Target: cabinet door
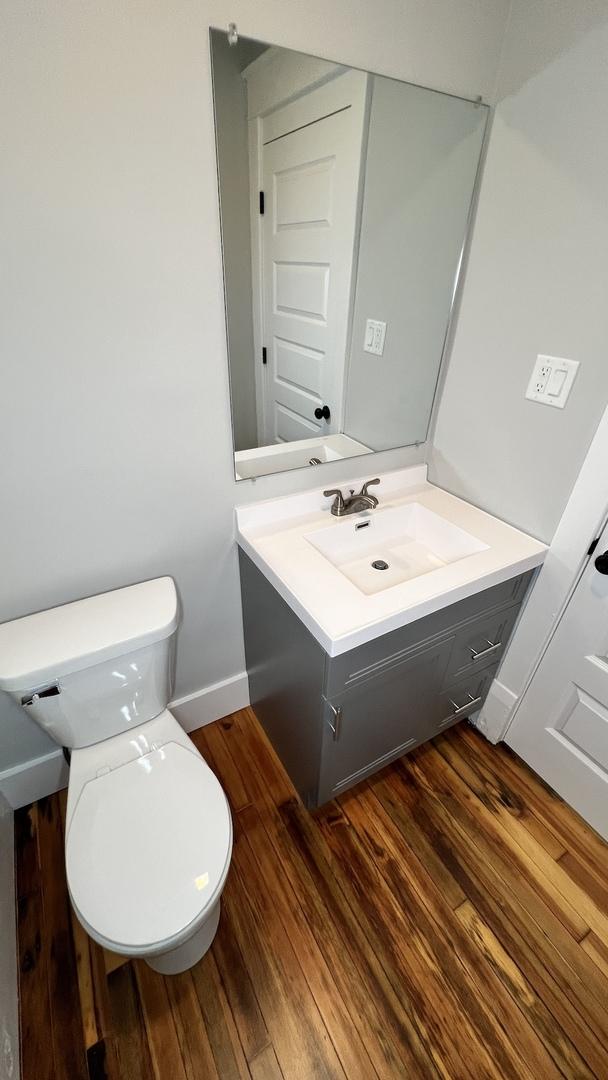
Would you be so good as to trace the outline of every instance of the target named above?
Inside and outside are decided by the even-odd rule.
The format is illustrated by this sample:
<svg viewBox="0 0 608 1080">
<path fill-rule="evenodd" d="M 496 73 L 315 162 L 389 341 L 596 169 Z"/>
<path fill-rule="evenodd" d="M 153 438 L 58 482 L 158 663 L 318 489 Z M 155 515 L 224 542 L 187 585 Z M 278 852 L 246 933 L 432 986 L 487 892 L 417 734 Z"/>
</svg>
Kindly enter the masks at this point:
<svg viewBox="0 0 608 1080">
<path fill-rule="evenodd" d="M 452 644 L 451 638 L 432 648 L 419 652 L 404 663 L 382 673 L 362 685 L 329 700 L 324 699 L 324 724 L 318 804 L 322 804 L 431 736 L 442 718 L 445 703 L 437 693 L 442 684 Z"/>
</svg>

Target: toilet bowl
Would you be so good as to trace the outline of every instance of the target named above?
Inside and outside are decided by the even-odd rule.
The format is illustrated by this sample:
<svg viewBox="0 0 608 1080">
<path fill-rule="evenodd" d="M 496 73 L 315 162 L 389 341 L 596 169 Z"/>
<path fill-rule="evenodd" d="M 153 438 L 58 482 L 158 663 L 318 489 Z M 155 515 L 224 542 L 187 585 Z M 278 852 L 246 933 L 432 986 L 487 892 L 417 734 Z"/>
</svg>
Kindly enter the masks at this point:
<svg viewBox="0 0 608 1080">
<path fill-rule="evenodd" d="M 129 957 L 143 957 L 153 969 L 168 975 L 189 968 L 207 951 L 217 928 L 221 895 L 229 867 L 232 844 L 232 826 L 227 800 L 218 780 L 170 712 L 166 709 L 159 717 L 127 733 L 72 753 L 66 822 L 66 874 L 71 901 L 79 921 L 92 938 L 107 949 Z"/>
<path fill-rule="evenodd" d="M 141 957 L 156 971 L 171 975 L 193 966 L 209 948 L 218 927 L 221 895 L 229 869 L 232 847 L 232 825 L 228 804 L 220 783 L 166 705 L 170 697 L 172 640 L 177 624 L 177 602 L 173 580 L 164 578 L 83 600 L 0 626 L 0 683 L 60 745 L 71 748 L 65 839 L 67 884 L 73 908 L 85 931 L 104 948 L 128 957 Z"/>
</svg>

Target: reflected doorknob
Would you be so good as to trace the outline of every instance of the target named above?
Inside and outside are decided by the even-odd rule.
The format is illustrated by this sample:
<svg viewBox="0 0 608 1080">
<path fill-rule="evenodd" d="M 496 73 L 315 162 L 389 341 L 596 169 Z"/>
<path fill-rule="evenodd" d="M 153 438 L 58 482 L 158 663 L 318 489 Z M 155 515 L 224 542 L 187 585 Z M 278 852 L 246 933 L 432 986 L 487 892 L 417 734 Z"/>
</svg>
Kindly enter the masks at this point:
<svg viewBox="0 0 608 1080">
<path fill-rule="evenodd" d="M 323 407 L 318 407 L 314 409 L 314 414 L 317 419 L 324 419 L 329 422 L 330 416 L 330 410 L 327 405 L 323 405 Z"/>
<path fill-rule="evenodd" d="M 608 550 L 598 556 L 595 560 L 594 564 L 599 573 L 604 575 L 608 575 Z"/>
</svg>

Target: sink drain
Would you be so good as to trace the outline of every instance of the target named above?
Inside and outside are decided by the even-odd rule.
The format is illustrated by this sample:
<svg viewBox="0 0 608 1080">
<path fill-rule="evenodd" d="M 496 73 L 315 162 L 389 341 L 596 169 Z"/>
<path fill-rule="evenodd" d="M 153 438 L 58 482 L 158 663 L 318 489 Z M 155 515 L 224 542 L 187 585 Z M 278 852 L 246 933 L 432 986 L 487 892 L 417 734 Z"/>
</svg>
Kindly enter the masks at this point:
<svg viewBox="0 0 608 1080">
<path fill-rule="evenodd" d="M 383 560 L 380 559 L 372 561 L 371 565 L 374 569 L 379 570 L 386 570 L 389 568 L 389 564 Z"/>
</svg>

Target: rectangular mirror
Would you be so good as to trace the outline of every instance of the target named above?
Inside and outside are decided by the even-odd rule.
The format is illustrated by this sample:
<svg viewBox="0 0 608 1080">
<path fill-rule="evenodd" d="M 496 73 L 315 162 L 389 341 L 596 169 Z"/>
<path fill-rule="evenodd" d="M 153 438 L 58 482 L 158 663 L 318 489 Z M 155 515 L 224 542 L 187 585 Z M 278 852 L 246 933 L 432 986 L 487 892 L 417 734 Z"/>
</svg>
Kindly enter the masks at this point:
<svg viewBox="0 0 608 1080">
<path fill-rule="evenodd" d="M 244 479 L 425 441 L 461 262 L 488 112 L 484 105 L 242 37 L 231 46 L 225 31 L 210 30 L 236 479 Z"/>
</svg>

